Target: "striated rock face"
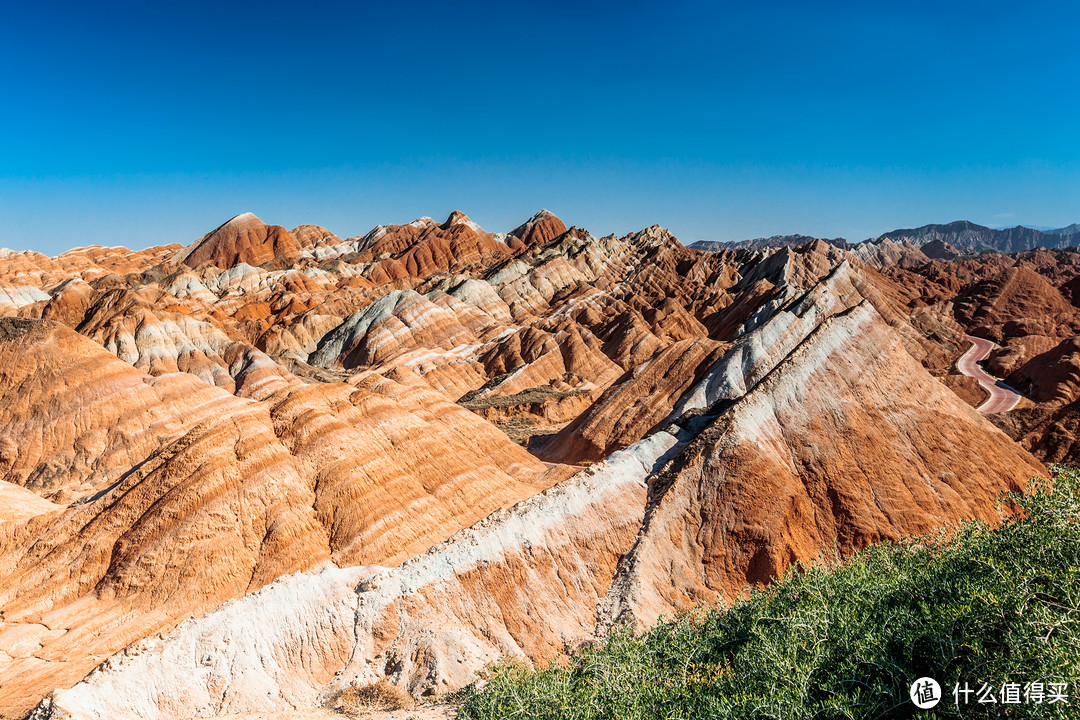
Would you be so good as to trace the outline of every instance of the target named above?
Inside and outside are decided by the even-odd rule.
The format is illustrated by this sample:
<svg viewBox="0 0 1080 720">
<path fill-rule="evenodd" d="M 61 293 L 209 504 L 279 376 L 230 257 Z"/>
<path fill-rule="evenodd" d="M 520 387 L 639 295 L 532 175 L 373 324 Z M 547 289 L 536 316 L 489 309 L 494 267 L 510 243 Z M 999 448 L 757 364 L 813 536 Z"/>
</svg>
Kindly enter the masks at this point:
<svg viewBox="0 0 1080 720">
<path fill-rule="evenodd" d="M 881 236 L 886 239 L 911 243 L 917 247 L 932 243 L 943 243 L 968 253 L 976 253 L 989 250 L 1005 253 L 1013 253 L 1038 247 L 1053 248 L 1071 247 L 1080 244 L 1080 233 L 1069 234 L 1066 228 L 1050 233 L 1020 226 L 1000 230 L 988 228 L 966 221 L 957 221 L 946 225 L 931 224 L 919 228 L 896 230 Z"/>
<path fill-rule="evenodd" d="M 242 214 L 185 248 L 86 248 L 55 257 L 8 253 L 0 264 L 0 714 L 62 718 L 178 718 L 313 707 L 350 682 L 388 678 L 416 695 L 458 688 L 504 654 L 544 663 L 622 620 L 643 623 L 697 601 L 726 601 L 839 543 L 840 551 L 994 511 L 994 497 L 1040 471 L 1039 462 L 976 414 L 946 387 L 971 322 L 999 329 L 1014 372 L 1065 343 L 1079 265 L 1060 251 L 942 261 L 899 242 L 866 254 L 839 242 L 784 243 L 708 252 L 688 249 L 658 225 L 620 237 L 596 237 L 543 211 L 507 234 L 490 233 L 456 210 L 442 223 L 427 217 L 344 239 L 315 224 L 287 230 Z M 1072 426 L 1056 414 L 1009 431 L 1049 458 L 1048 436 Z"/>
<path fill-rule="evenodd" d="M 945 309 L 970 334 L 996 340 L 1001 346 L 992 351 L 986 363 L 987 370 L 1004 380 L 1036 403 L 1036 407 L 1020 409 L 1006 417 L 993 419 L 1045 462 L 1076 462 L 1072 447 L 1077 446 L 1076 418 L 1071 417 L 1073 404 L 1078 395 L 1076 379 L 1080 368 L 1075 339 L 1080 331 L 1080 316 L 1077 309 L 1076 288 L 1080 287 L 1080 254 L 1074 249 L 1051 249 L 1018 252 L 1011 255 L 988 254 L 964 257 L 946 253 L 922 263 L 883 268 L 883 273 L 917 291 L 916 303 L 924 303 L 938 315 Z"/>
<path fill-rule="evenodd" d="M 568 644 L 590 635 L 596 620 L 595 607 L 603 597 L 619 559 L 638 531 L 645 503 L 645 476 L 676 440 L 663 432 L 504 512 L 499 513 L 394 569 L 327 569 L 315 576 L 294 576 L 181 627 L 162 640 L 149 640 L 114 658 L 71 690 L 58 692 L 38 709 L 37 717 L 103 718 L 116 713 L 148 718 L 179 717 L 253 709 L 275 710 L 314 705 L 322 697 L 356 679 L 373 680 L 395 667 L 396 682 L 417 693 L 461 687 L 479 669 L 507 653 L 539 659 L 555 657 Z"/>
<path fill-rule="evenodd" d="M 441 272 L 459 272 L 507 258 L 511 253 L 510 248 L 499 238 L 488 233 L 461 212 L 455 210 L 442 225 L 425 216 L 405 225 L 379 226 L 367 234 L 357 245 L 360 258 L 375 261 L 369 275 L 377 282 L 426 277 Z"/>
<path fill-rule="evenodd" d="M 1080 254 L 1073 249 L 1039 248 L 1003 255 L 994 252 L 967 256 L 983 242 L 1006 242 L 998 249 L 1010 249 L 1013 239 L 1053 246 L 1061 240 L 1026 229 L 994 231 L 963 223 L 928 227 L 913 231 L 900 231 L 850 247 L 850 253 L 877 270 L 903 290 L 896 298 L 905 309 L 900 312 L 924 337 L 935 337 L 940 345 L 952 345 L 959 334 L 969 333 L 993 339 L 1000 343 L 987 360 L 987 369 L 1031 397 L 1040 406 L 994 420 L 1046 462 L 1076 462 L 1070 448 L 1078 445 L 1072 413 L 1075 379 L 1080 369 L 1073 346 L 1078 332 L 1077 298 L 1080 285 Z M 977 405 L 983 396 L 950 365 L 956 356 L 932 349 L 921 361 L 971 404 Z M 1057 236 L 1070 235 L 1063 229 Z"/>
<path fill-rule="evenodd" d="M 546 244 L 557 238 L 566 232 L 567 228 L 559 218 L 545 209 L 542 209 L 527 221 L 510 232 L 509 235 L 526 247 Z"/>
<path fill-rule="evenodd" d="M 1080 399 L 1080 336 L 1067 339 L 1047 350 L 1037 354 L 1007 376 L 1016 387 L 1029 394 L 1034 400 L 1054 405 L 1064 405 Z M 1040 341 L 1039 349 L 1046 346 Z"/>
<path fill-rule="evenodd" d="M 613 384 L 601 397 L 564 429 L 547 441 L 539 451 L 546 458 L 568 462 L 596 461 L 642 438 L 668 417 L 678 399 L 717 362 L 725 346 L 714 341 L 701 339 L 680 341 L 660 351 Z"/>
<path fill-rule="evenodd" d="M 226 269 L 242 262 L 255 267 L 280 256 L 294 255 L 299 253 L 301 245 L 284 227 L 267 225 L 249 211 L 235 217 L 175 255 L 173 259 L 194 268 L 203 263 L 208 263 Z M 303 239 L 311 241 L 311 237 L 305 234 Z"/>
<path fill-rule="evenodd" d="M 304 224 L 292 229 L 289 233 L 301 248 L 313 248 L 332 247 L 340 244 L 344 241 L 332 232 L 321 226 L 312 224 Z"/>
<path fill-rule="evenodd" d="M 44 321 L 5 319 L 0 320 L 4 436 L 15 448 L 7 454 L 6 482 L 43 492 L 67 507 L 32 517 L 8 535 L 0 534 L 0 645 L 7 661 L 0 667 L 0 705 L 24 709 L 50 688 L 76 681 L 104 657 L 139 638 L 258 587 L 277 576 L 316 565 L 330 559 L 326 533 L 314 517 L 312 488 L 277 440 L 267 411 L 187 375 L 146 376 L 72 330 Z"/>
<path fill-rule="evenodd" d="M 0 318 L 0 447 L 5 493 L 14 503 L 0 520 L 0 645 L 6 652 L 0 668 L 0 704 L 25 710 L 51 688 L 75 682 L 107 655 L 140 638 L 255 589 L 286 573 L 322 566 L 332 558 L 343 564 L 396 563 L 493 511 L 541 490 L 543 466 L 487 423 L 426 388 L 406 387 L 380 376 L 357 378 L 353 383 L 304 384 L 257 355 L 226 357 L 237 366 L 238 397 L 184 372 L 149 377 L 84 336 L 49 321 Z"/>
<path fill-rule="evenodd" d="M 185 430 L 239 405 L 235 398 L 187 375 L 172 375 L 156 381 L 65 326 L 46 321 L 0 317 L 0 443 L 11 446 L 3 458 L 3 479 L 66 503 L 109 486 L 166 443 L 178 439 Z"/>
<path fill-rule="evenodd" d="M 1039 273 L 1027 267 L 1016 266 L 972 287 L 956 299 L 955 308 L 956 318 L 976 335 L 998 341 L 1008 336 L 1057 334 L 1065 326 L 1075 333 L 1080 331 L 1077 309 Z"/>
<path fill-rule="evenodd" d="M 361 311 L 352 315 L 321 341 L 318 349 L 308 358 L 316 365 L 328 365 L 339 359 L 342 365 L 348 368 L 373 364 L 389 357 L 404 348 L 412 349 L 417 346 L 450 350 L 455 347 L 479 342 L 477 336 L 461 324 L 453 311 L 439 307 L 423 296 L 411 290 L 396 290 L 387 294 Z"/>
<path fill-rule="evenodd" d="M 967 516 L 991 517 L 999 492 L 1020 487 L 1042 469 L 1039 463 L 945 388 L 909 354 L 905 331 L 889 326 L 857 288 L 850 264 L 840 264 L 783 313 L 759 319 L 758 331 L 791 343 L 791 350 L 754 359 L 717 344 L 671 354 L 720 353 L 698 392 L 689 391 L 666 425 L 556 485 L 484 520 L 393 568 L 326 569 L 317 575 L 295 575 L 117 656 L 70 690 L 58 691 L 38 707 L 36 717 L 102 717 L 121 714 L 168 718 L 259 709 L 309 707 L 352 681 L 369 682 L 385 675 L 416 694 L 453 689 L 469 681 L 477 670 L 507 653 L 544 663 L 621 620 L 649 623 L 657 616 L 703 600 L 732 599 L 745 585 L 766 583 L 797 560 L 808 561 L 838 540 L 841 552 L 901 534 L 923 532 Z M 749 367 L 744 384 L 721 383 L 725 393 L 710 395 L 708 378 L 733 378 L 734 367 Z M 640 379 L 656 398 L 676 395 L 663 381 Z M 304 607 L 302 618 L 286 608 Z"/>
<path fill-rule="evenodd" d="M 959 321 L 974 328 L 973 332 L 981 336 L 1000 339 L 1006 344 L 991 355 L 987 366 L 1039 403 L 1064 404 L 1080 398 L 1080 342 L 1076 337 L 1080 332 L 1080 311 L 1044 275 L 1026 263 L 1012 267 L 998 275 L 974 285 L 956 300 L 956 314 Z"/>
<path fill-rule="evenodd" d="M 920 248 L 905 242 L 896 242 L 887 238 L 881 238 L 880 240 L 863 242 L 851 248 L 851 253 L 862 261 L 879 270 L 896 267 L 907 268 L 920 265 L 930 260 L 928 253 L 934 253 L 939 252 L 938 243 L 930 243 Z"/>
<path fill-rule="evenodd" d="M 651 482 L 649 514 L 633 549 L 624 557 L 603 611 L 611 621 L 631 620 L 648 625 L 661 615 L 700 603 L 735 598 L 746 585 L 762 585 L 795 562 L 808 563 L 834 545 L 843 553 L 882 540 L 923 533 L 966 517 L 996 518 L 993 499 L 1005 491 L 1022 489 L 1033 475 L 1045 472 L 1040 464 L 936 381 L 907 354 L 867 301 L 824 322 L 786 360 L 700 434 L 686 451 L 670 462 Z"/>
<path fill-rule="evenodd" d="M 103 718 L 111 717 L 156 718 L 184 718 L 283 708 L 311 708 L 320 706 L 320 688 L 329 683 L 354 652 L 353 635 L 358 598 L 355 587 L 372 572 L 367 568 L 338 569 L 329 565 L 317 573 L 285 576 L 262 590 L 225 605 L 202 618 L 183 622 L 164 642 L 157 638 L 145 639 L 105 661 L 79 685 L 45 699 L 30 717 Z"/>
<path fill-rule="evenodd" d="M 1012 412 L 991 416 L 992 421 L 1008 434 L 1017 439 L 1020 445 L 1044 462 L 1063 464 L 1073 468 L 1080 467 L 1080 402 L 1074 402 L 1065 405 L 1039 404 L 1033 407 L 1018 408 Z"/>
</svg>

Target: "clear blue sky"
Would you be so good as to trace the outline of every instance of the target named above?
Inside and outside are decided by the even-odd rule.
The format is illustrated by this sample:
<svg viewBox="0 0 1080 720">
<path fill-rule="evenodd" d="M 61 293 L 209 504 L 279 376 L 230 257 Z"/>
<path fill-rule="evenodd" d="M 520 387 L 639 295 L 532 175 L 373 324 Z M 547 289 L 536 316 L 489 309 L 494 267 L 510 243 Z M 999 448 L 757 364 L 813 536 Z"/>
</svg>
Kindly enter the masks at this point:
<svg viewBox="0 0 1080 720">
<path fill-rule="evenodd" d="M 1080 10 L 1077 3 L 921 2 L 561 2 L 235 3 L 9 3 L 0 24 L 0 246 L 54 253 L 75 245 L 187 243 L 238 212 L 250 211 L 275 224 L 319 223 L 346 237 L 376 225 L 461 209 L 489 230 L 508 230 L 542 206 L 595 233 L 626 232 L 659 222 L 683 240 L 730 240 L 792 232 L 860 239 L 899 227 L 963 219 L 996 226 L 1027 224 L 1057 226 L 1080 221 Z"/>
</svg>

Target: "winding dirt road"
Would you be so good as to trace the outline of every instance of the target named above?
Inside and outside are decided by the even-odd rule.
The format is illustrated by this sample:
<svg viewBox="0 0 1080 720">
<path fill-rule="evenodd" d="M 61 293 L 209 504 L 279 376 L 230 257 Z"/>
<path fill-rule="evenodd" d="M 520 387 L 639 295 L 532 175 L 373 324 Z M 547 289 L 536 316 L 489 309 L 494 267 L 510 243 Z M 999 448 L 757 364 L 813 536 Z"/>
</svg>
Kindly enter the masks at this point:
<svg viewBox="0 0 1080 720">
<path fill-rule="evenodd" d="M 957 368 L 962 374 L 976 378 L 981 386 L 990 393 L 990 398 L 978 407 L 977 411 L 985 413 L 1007 412 L 1015 408 L 1023 396 L 1002 381 L 986 373 L 977 363 L 987 357 L 996 344 L 987 339 L 966 335 L 966 339 L 972 343 L 972 347 L 957 361 Z"/>
</svg>

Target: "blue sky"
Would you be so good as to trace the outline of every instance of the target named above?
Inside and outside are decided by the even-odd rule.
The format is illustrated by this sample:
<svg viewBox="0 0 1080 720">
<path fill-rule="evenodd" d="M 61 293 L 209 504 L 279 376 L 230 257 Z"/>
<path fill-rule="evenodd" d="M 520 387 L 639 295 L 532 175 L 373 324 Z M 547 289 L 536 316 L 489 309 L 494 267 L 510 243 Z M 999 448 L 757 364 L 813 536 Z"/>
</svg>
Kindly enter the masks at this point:
<svg viewBox="0 0 1080 720">
<path fill-rule="evenodd" d="M 0 35 L 0 246 L 54 253 L 76 245 L 187 243 L 239 212 L 250 211 L 275 224 L 319 223 L 344 237 L 365 232 L 374 225 L 463 210 L 489 230 L 508 230 L 542 206 L 595 233 L 624 233 L 658 222 L 684 240 L 732 240 L 794 232 L 861 239 L 899 227 L 966 219 L 989 225 L 1058 226 L 1080 221 L 1080 53 L 1075 49 L 1080 7 L 1075 3 L 769 2 L 741 3 L 653 2 L 343 3 L 27 3 L 5 9 Z"/>
</svg>

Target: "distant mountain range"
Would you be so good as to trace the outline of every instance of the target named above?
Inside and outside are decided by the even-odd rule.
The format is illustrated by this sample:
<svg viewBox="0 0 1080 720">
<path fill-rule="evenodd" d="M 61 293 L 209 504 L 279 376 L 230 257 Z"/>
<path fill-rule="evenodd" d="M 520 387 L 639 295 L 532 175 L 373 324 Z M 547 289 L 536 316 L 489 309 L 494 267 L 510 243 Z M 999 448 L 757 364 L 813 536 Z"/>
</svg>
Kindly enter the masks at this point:
<svg viewBox="0 0 1080 720">
<path fill-rule="evenodd" d="M 783 235 L 739 241 L 728 242 L 712 241 L 700 241 L 690 244 L 689 248 L 714 252 L 731 250 L 784 247 L 795 247 L 804 245 L 815 240 L 821 240 L 832 245 L 848 250 L 852 244 L 842 238 L 827 239 L 799 234 Z"/>
<path fill-rule="evenodd" d="M 912 229 L 898 229 L 885 234 L 873 240 L 888 240 L 920 248 L 931 243 L 942 243 L 964 254 L 975 254 L 988 250 L 1006 253 L 1018 252 L 1038 247 L 1059 248 L 1080 246 L 1080 222 L 1065 227 L 1043 231 L 1022 226 L 1003 229 L 994 229 L 966 221 L 957 221 L 947 224 L 932 224 Z M 694 249 L 714 251 L 754 248 L 797 246 L 818 238 L 796 234 L 733 242 L 700 241 L 689 246 Z M 827 239 L 821 238 L 824 242 L 849 250 L 854 244 L 842 238 Z"/>
<path fill-rule="evenodd" d="M 1074 223 L 1070 225 L 1062 228 L 1046 230 L 1047 234 L 1066 235 L 1073 235 L 1080 234 L 1080 223 Z"/>
<path fill-rule="evenodd" d="M 977 253 L 987 250 L 1009 253 L 1033 249 L 1037 247 L 1052 248 L 1072 247 L 1080 245 L 1080 228 L 1075 224 L 1069 227 L 1045 231 L 1018 226 L 1001 230 L 996 230 L 966 221 L 958 221 L 944 225 L 933 224 L 914 229 L 903 229 L 884 234 L 879 237 L 920 247 L 931 242 L 942 242 L 964 253 Z"/>
</svg>

